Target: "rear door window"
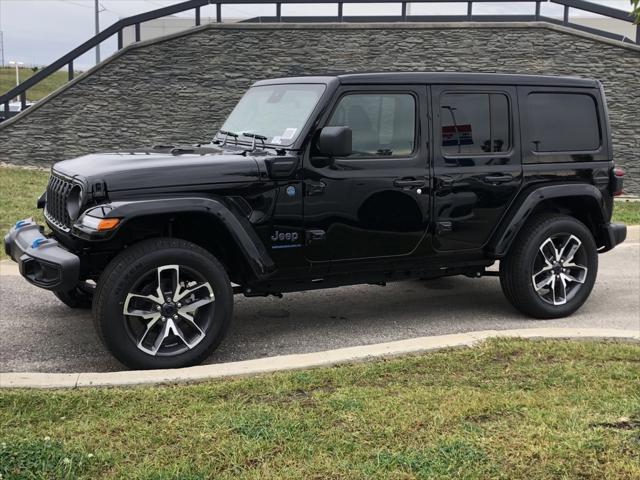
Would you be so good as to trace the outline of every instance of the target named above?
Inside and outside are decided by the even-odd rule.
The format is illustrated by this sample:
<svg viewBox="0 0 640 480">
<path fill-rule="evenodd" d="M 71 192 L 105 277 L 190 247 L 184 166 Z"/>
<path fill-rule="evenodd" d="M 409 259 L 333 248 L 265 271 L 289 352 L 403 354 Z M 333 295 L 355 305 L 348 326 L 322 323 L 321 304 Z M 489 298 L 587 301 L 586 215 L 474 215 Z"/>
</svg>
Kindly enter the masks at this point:
<svg viewBox="0 0 640 480">
<path fill-rule="evenodd" d="M 545 92 L 532 92 L 527 95 L 525 109 L 528 126 L 529 147 L 532 152 L 556 152 L 593 151 L 598 149 L 601 144 L 600 129 L 596 101 L 590 94 Z"/>
<path fill-rule="evenodd" d="M 511 147 L 511 125 L 509 101 L 506 95 L 498 93 L 479 93 L 446 93 L 440 98 L 441 145 L 443 156 L 447 157 L 460 156 L 474 156 L 509 151 Z"/>
</svg>

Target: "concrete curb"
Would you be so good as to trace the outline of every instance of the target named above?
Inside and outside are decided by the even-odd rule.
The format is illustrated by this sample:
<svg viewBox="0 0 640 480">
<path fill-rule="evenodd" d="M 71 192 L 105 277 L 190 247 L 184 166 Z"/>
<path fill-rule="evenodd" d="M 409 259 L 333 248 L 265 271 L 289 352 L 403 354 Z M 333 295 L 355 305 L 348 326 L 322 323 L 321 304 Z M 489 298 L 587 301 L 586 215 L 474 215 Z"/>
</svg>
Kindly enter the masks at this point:
<svg viewBox="0 0 640 480">
<path fill-rule="evenodd" d="M 320 352 L 280 356 L 220 364 L 205 365 L 179 369 L 93 373 L 72 373 L 66 374 L 44 373 L 0 373 L 0 388 L 69 388 L 143 385 L 192 382 L 219 378 L 252 375 L 265 373 L 327 366 L 402 355 L 419 353 L 454 347 L 470 347 L 490 338 L 565 339 L 617 339 L 629 341 L 640 342 L 640 331 L 590 328 L 532 328 L 509 330 L 490 330 L 437 336 L 423 337 L 378 344 L 345 348 Z"/>
</svg>

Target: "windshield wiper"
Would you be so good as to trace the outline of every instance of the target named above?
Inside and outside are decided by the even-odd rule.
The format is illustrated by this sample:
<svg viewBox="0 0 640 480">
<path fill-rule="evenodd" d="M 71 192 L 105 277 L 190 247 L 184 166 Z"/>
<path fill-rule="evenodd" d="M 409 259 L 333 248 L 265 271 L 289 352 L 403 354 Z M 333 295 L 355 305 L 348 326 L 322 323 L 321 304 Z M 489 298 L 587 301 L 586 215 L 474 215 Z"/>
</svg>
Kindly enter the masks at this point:
<svg viewBox="0 0 640 480">
<path fill-rule="evenodd" d="M 268 137 L 254 133 L 244 132 L 243 131 L 242 135 L 247 137 L 252 138 L 252 143 L 251 148 L 252 152 L 255 148 L 256 140 L 260 140 L 262 143 L 262 147 L 265 148 L 265 141 Z"/>
<path fill-rule="evenodd" d="M 225 130 L 219 130 L 218 133 L 220 135 L 224 135 L 223 140 L 215 140 L 212 142 L 222 147 L 227 143 L 229 137 L 233 138 L 235 146 L 239 146 L 238 139 L 240 135 L 253 139 L 250 148 L 246 151 L 251 151 L 255 150 L 256 146 L 256 140 L 260 141 L 263 149 L 272 148 L 279 152 L 284 152 L 284 148 L 277 146 L 267 146 L 266 141 L 268 137 L 259 134 L 248 132 L 244 132 L 239 135 L 237 133 Z"/>
<path fill-rule="evenodd" d="M 239 134 L 230 131 L 224 130 L 222 130 L 222 129 L 218 131 L 218 133 L 224 135 L 224 137 L 220 145 L 220 146 L 224 146 L 226 143 L 228 139 L 228 137 L 232 137 L 234 140 L 235 145 L 237 146 L 237 140 L 239 136 Z"/>
</svg>

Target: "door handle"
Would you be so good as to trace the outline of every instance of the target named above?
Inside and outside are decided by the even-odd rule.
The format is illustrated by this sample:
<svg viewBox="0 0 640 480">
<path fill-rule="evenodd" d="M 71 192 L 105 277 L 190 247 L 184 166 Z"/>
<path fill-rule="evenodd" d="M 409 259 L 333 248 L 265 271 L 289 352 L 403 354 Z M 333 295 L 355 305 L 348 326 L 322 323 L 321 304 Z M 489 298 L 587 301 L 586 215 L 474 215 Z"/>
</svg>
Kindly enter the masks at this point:
<svg viewBox="0 0 640 480">
<path fill-rule="evenodd" d="M 455 182 L 456 181 L 454 177 L 446 175 L 442 175 L 442 176 L 437 177 L 436 182 L 437 187 L 440 188 L 448 188 L 454 186 Z"/>
<path fill-rule="evenodd" d="M 306 192 L 306 196 L 311 196 L 323 194 L 326 186 L 325 182 L 320 181 L 316 182 L 317 181 L 308 180 L 305 182 Z"/>
<path fill-rule="evenodd" d="M 513 180 L 513 176 L 510 174 L 506 174 L 504 175 L 490 175 L 485 177 L 484 180 L 487 183 L 492 184 L 496 184 L 505 183 Z"/>
<path fill-rule="evenodd" d="M 420 187 L 426 187 L 427 185 L 425 181 L 424 180 L 408 179 L 397 179 L 392 183 L 397 187 L 403 188 Z"/>
</svg>

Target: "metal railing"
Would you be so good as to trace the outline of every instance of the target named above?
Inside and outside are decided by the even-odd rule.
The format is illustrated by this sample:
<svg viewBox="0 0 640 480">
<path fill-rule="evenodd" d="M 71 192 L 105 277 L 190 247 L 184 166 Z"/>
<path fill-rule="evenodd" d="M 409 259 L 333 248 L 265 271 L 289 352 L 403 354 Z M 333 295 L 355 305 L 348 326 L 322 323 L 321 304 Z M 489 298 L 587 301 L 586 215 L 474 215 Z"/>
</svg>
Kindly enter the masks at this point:
<svg viewBox="0 0 640 480">
<path fill-rule="evenodd" d="M 183 2 L 121 19 L 7 92 L 0 96 L 0 103 L 3 107 L 5 119 L 11 115 L 9 103 L 11 99 L 18 98 L 21 105 L 20 111 L 27 108 L 27 91 L 52 74 L 66 67 L 69 81 L 74 78 L 74 61 L 79 57 L 116 34 L 118 51 L 123 48 L 123 32 L 125 28 L 133 26 L 135 42 L 141 41 L 141 23 L 191 10 L 194 12 L 194 26 L 201 25 L 201 9 L 210 5 L 215 5 L 216 11 L 215 22 L 222 22 L 222 5 L 260 4 L 276 6 L 276 16 L 256 17 L 242 22 L 416 22 L 485 22 L 542 21 L 567 26 L 615 40 L 640 44 L 640 25 L 636 26 L 635 39 L 579 24 L 570 21 L 570 8 L 599 15 L 633 24 L 634 19 L 631 13 L 582 0 L 482 0 L 419 0 L 395 2 L 388 0 L 351 0 L 345 1 L 323 0 L 189 0 Z M 535 13 L 530 15 L 495 15 L 473 14 L 473 4 L 492 3 L 497 2 L 535 3 Z M 401 14 L 393 16 L 347 16 L 343 14 L 345 4 L 361 4 L 364 3 L 401 4 Z M 467 3 L 467 15 L 407 15 L 407 4 L 427 4 L 447 3 Z M 282 4 L 305 4 L 305 3 L 337 5 L 337 16 L 282 16 Z M 563 20 L 541 15 L 541 6 L 544 2 L 563 6 Z"/>
</svg>

